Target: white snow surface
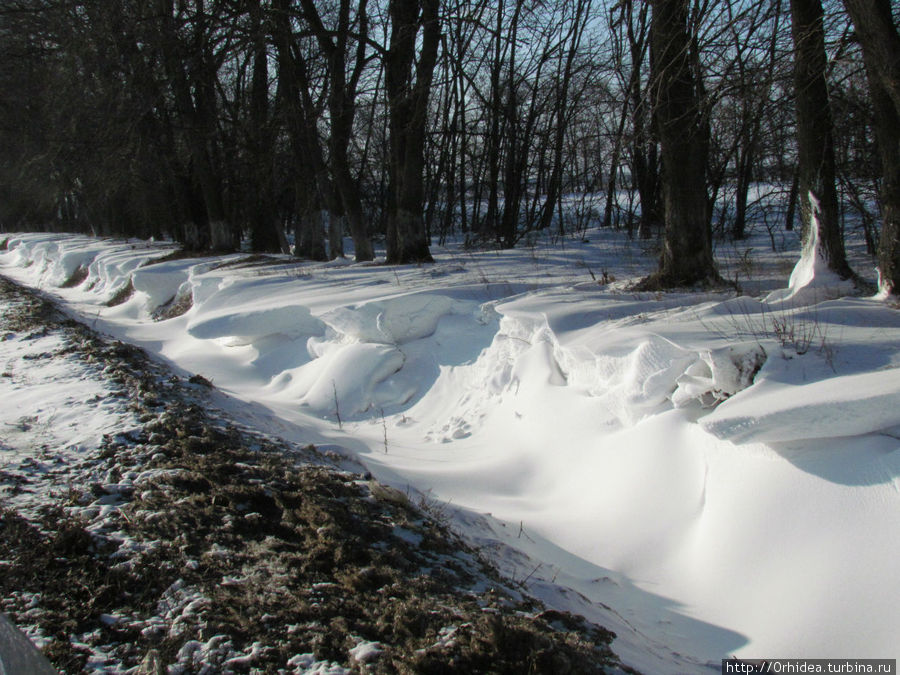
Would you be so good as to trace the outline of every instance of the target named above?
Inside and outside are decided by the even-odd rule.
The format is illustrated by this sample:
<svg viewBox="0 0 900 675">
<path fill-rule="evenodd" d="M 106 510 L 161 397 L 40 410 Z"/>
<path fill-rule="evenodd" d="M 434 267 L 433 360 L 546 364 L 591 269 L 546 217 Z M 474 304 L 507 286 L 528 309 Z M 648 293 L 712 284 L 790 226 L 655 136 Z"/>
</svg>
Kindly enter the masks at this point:
<svg viewBox="0 0 900 675">
<path fill-rule="evenodd" d="M 508 575 L 551 606 L 579 613 L 618 632 L 614 648 L 627 663 L 647 673 L 718 672 L 722 657 L 897 658 L 900 654 L 900 318 L 895 299 L 816 294 L 816 263 L 804 254 L 788 287 L 779 291 L 797 253 L 766 254 L 767 239 L 758 241 L 757 278 L 746 280 L 761 297 L 716 293 L 634 294 L 625 288 L 655 264 L 638 243 L 612 232 L 591 232 L 591 242 L 549 242 L 524 250 L 481 253 L 435 246 L 436 264 L 424 266 L 313 264 L 276 256 L 273 265 L 239 265 L 240 255 L 143 264 L 170 251 L 172 246 L 47 234 L 12 235 L 0 257 L 0 273 L 55 295 L 69 310 L 100 330 L 143 347 L 184 372 L 202 374 L 230 397 L 232 412 L 240 419 L 292 440 L 317 443 L 362 463 L 382 482 L 405 493 L 418 493 Z M 192 294 L 194 306 L 183 316 L 155 321 L 153 311 L 179 294 Z M 4 412 L 4 435 L 25 431 L 13 405 Z M 136 291 L 127 302 L 108 308 L 107 301 L 130 281 Z M 99 432 L 85 416 L 70 442 Z M 62 287 L 79 267 L 89 273 L 76 287 Z M 619 279 L 600 286 L 601 270 Z M 56 397 L 67 396 L 62 375 Z"/>
</svg>

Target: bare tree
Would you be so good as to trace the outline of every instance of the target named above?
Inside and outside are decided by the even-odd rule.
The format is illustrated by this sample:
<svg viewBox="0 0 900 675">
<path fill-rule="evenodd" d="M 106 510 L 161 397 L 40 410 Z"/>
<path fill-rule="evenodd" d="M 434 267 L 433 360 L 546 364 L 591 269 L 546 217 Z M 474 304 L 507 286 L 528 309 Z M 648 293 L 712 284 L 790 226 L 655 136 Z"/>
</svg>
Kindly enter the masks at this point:
<svg viewBox="0 0 900 675">
<path fill-rule="evenodd" d="M 214 51 L 212 16 L 206 12 L 204 0 L 196 0 L 192 3 L 180 3 L 177 8 L 172 0 L 156 0 L 161 21 L 160 47 L 185 143 L 190 150 L 191 164 L 202 202 L 195 202 L 194 213 L 199 226 L 208 232 L 208 246 L 214 251 L 233 251 L 238 245 L 236 229 L 227 219 L 223 197 L 222 176 L 216 161 L 216 139 L 218 115 L 216 98 L 218 61 L 221 56 Z M 197 244 L 205 243 L 202 235 Z"/>
<path fill-rule="evenodd" d="M 572 108 L 570 97 L 576 58 L 591 10 L 591 0 L 576 0 L 572 9 L 572 15 L 569 19 L 568 30 L 562 41 L 568 47 L 560 52 L 562 65 L 557 75 L 556 88 L 555 124 L 553 146 L 553 156 L 549 179 L 546 199 L 542 208 L 542 214 L 538 229 L 545 229 L 549 226 L 562 189 L 563 157 L 563 144 Z M 561 219 L 559 225 L 562 234 L 564 225 Z"/>
<path fill-rule="evenodd" d="M 861 47 L 874 111 L 875 127 L 882 167 L 882 180 L 880 190 L 882 225 L 879 249 L 880 284 L 883 291 L 895 294 L 900 287 L 900 37 L 893 19 L 890 0 L 845 0 L 845 4 L 852 18 Z"/>
<path fill-rule="evenodd" d="M 700 105 L 700 84 L 691 62 L 691 39 L 688 29 L 689 9 L 687 0 L 653 0 L 652 5 L 651 32 L 651 72 L 653 91 L 654 114 L 661 146 L 665 231 L 664 243 L 658 271 L 638 284 L 643 289 L 717 283 L 720 279 L 713 261 L 706 188 L 706 174 L 708 159 L 708 135 Z"/>
<path fill-rule="evenodd" d="M 318 115 L 310 91 L 310 85 L 305 62 L 302 58 L 291 27 L 290 0 L 273 0 L 272 28 L 278 63 L 279 105 L 289 141 L 292 159 L 290 177 L 291 184 L 287 189 L 292 198 L 295 242 L 294 255 L 315 260 L 327 259 L 321 210 L 323 193 L 336 202 L 338 198 L 328 175 L 316 125 Z M 337 245 L 331 244 L 332 259 L 343 254 L 341 237 L 337 236 Z M 338 207 L 333 203 L 330 212 Z"/>
<path fill-rule="evenodd" d="M 747 236 L 748 195 L 754 172 L 757 157 L 761 150 L 761 137 L 764 128 L 765 112 L 770 103 L 773 85 L 777 72 L 778 57 L 777 46 L 781 24 L 781 1 L 777 0 L 770 3 L 751 4 L 741 16 L 735 16 L 732 11 L 732 3 L 726 3 L 729 9 L 729 28 L 734 52 L 734 67 L 736 71 L 734 96 L 738 99 L 738 114 L 737 127 L 734 139 L 735 184 L 735 213 L 730 235 L 735 240 L 742 240 Z M 758 40 L 755 36 L 768 29 L 768 35 Z"/>
<path fill-rule="evenodd" d="M 350 166 L 349 147 L 352 138 L 359 82 L 367 62 L 368 32 L 367 0 L 358 0 L 354 21 L 349 0 L 339 0 L 335 28 L 326 27 L 316 3 L 312 0 L 300 0 L 302 12 L 326 59 L 329 77 L 329 92 L 328 101 L 330 132 L 329 142 L 330 162 L 334 183 L 340 197 L 354 243 L 356 261 L 368 261 L 374 259 L 374 252 L 367 228 L 360 197 L 360 190 Z M 347 56 L 354 41 L 355 45 L 352 68 L 348 69 Z"/>
<path fill-rule="evenodd" d="M 836 185 L 835 155 L 832 122 L 826 79 L 826 57 L 822 5 L 820 0 L 791 0 L 792 30 L 794 45 L 794 69 L 799 177 L 799 193 L 803 240 L 808 241 L 814 234 L 810 229 L 814 222 L 818 228 L 818 239 L 820 250 L 830 268 L 844 279 L 854 276 L 847 262 L 839 218 L 839 209 Z"/>
<path fill-rule="evenodd" d="M 248 5 L 250 38 L 252 57 L 252 74 L 249 105 L 248 154 L 249 175 L 245 183 L 246 198 L 251 238 L 251 246 L 254 251 L 275 252 L 282 251 L 286 242 L 281 232 L 275 211 L 275 173 L 274 160 L 275 150 L 274 127 L 269 108 L 269 74 L 267 16 L 261 0 L 249 0 Z"/>
<path fill-rule="evenodd" d="M 433 260 L 426 235 L 424 217 L 423 155 L 429 95 L 440 44 L 440 28 L 438 18 L 439 0 L 390 0 L 388 6 L 391 22 L 390 46 L 385 58 L 386 75 L 385 80 L 388 105 L 390 137 L 390 185 L 387 230 L 387 259 L 390 263 L 429 262 Z"/>
</svg>

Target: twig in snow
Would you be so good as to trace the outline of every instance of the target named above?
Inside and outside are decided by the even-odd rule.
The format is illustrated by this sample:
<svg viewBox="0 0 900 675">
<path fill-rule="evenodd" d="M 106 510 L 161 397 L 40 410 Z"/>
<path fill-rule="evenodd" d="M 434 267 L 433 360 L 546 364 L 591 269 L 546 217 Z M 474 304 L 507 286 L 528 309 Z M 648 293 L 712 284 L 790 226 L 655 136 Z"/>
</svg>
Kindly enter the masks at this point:
<svg viewBox="0 0 900 675">
<path fill-rule="evenodd" d="M 531 577 L 542 567 L 542 563 L 538 563 L 536 567 L 520 582 L 520 585 L 524 586 Z"/>
<path fill-rule="evenodd" d="M 339 429 L 342 429 L 342 422 L 339 409 L 339 404 L 338 397 L 335 380 L 332 380 L 335 411 L 336 418 L 338 423 Z"/>
</svg>

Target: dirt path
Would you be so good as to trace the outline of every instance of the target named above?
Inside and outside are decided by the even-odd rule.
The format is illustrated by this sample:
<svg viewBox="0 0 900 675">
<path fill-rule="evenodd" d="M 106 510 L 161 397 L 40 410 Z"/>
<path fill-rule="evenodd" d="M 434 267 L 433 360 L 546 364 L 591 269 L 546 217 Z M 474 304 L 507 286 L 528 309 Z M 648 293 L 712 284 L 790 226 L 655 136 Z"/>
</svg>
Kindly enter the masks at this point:
<svg viewBox="0 0 900 675">
<path fill-rule="evenodd" d="M 0 278 L 0 397 L 15 397 L 19 406 L 40 382 L 40 363 L 47 377 L 63 372 L 92 396 L 89 410 L 117 430 L 76 448 L 61 441 L 45 396 L 33 415 L 26 410 L 0 430 L 0 587 L 3 611 L 39 645 L 54 664 L 64 672 L 199 673 L 573 673 L 622 672 L 608 646 L 613 635 L 576 617 L 542 609 L 508 586 L 478 556 L 405 496 L 333 466 L 312 447 L 300 448 L 231 423 L 209 403 L 208 383 L 183 381 L 133 347 L 106 339 L 64 316 L 45 299 Z M 45 440 L 34 439 L 40 419 L 47 419 Z M 76 420 L 64 433 L 78 432 Z"/>
</svg>

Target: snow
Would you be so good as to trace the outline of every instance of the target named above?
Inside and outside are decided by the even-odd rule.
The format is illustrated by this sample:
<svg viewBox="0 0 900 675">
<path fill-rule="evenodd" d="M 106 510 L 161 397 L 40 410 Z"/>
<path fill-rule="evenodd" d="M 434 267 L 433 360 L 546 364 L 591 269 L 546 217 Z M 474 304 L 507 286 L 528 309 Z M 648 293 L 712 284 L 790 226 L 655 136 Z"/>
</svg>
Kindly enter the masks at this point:
<svg viewBox="0 0 900 675">
<path fill-rule="evenodd" d="M 134 426 L 133 416 L 122 410 L 116 397 L 93 377 L 88 365 L 44 357 L 65 348 L 62 340 L 56 335 L 21 336 L 0 335 L 0 395 L 4 404 L 0 407 L 0 473 L 20 487 L 13 490 L 0 489 L 0 497 L 9 505 L 28 513 L 33 513 L 33 493 L 48 489 L 65 490 L 67 467 L 82 460 L 88 448 L 97 448 L 104 434 L 115 434 Z"/>
<path fill-rule="evenodd" d="M 839 296 L 853 291 L 853 282 L 842 279 L 829 269 L 825 253 L 819 240 L 820 230 L 819 217 L 820 205 L 818 200 L 811 191 L 807 194 L 812 220 L 809 228 L 810 236 L 804 244 L 800 257 L 791 274 L 787 289 L 778 290 L 769 295 L 768 301 L 782 300 L 807 301 L 811 296 L 813 301 L 821 299 L 825 295 Z"/>
<path fill-rule="evenodd" d="M 436 512 L 510 576 L 552 607 L 576 612 L 617 632 L 614 648 L 625 662 L 647 673 L 718 672 L 721 658 L 821 657 L 897 658 L 900 628 L 900 363 L 900 313 L 887 298 L 844 297 L 847 287 L 827 275 L 809 247 L 782 289 L 797 252 L 767 253 L 768 235 L 747 243 L 754 253 L 754 277 L 746 280 L 759 297 L 719 293 L 634 294 L 626 285 L 654 267 L 653 255 L 615 232 L 590 231 L 590 241 L 538 242 L 530 249 L 492 253 L 434 247 L 435 265 L 403 266 L 302 263 L 277 255 L 269 265 L 240 265 L 241 256 L 145 263 L 170 251 L 169 247 L 67 235 L 13 234 L 0 258 L 0 272 L 60 297 L 70 312 L 118 338 L 140 345 L 182 371 L 201 374 L 229 397 L 237 418 L 299 442 L 314 442 L 362 463 L 378 480 Z M 189 294 L 194 304 L 183 316 L 154 321 L 153 312 L 176 296 Z M 305 672 L 344 672 L 337 666 L 298 654 L 293 665 Z M 2 411 L 4 444 L 24 421 L 13 403 Z M 103 434 L 84 407 L 71 409 L 80 434 Z M 136 292 L 124 304 L 108 308 L 108 300 L 130 281 Z M 75 398 L 62 372 L 46 395 Z M 372 659 L 378 646 L 359 644 L 357 661 Z M 61 287 L 81 267 L 89 273 L 77 287 Z M 603 269 L 618 280 L 601 286 L 593 278 Z M 182 657 L 215 649 L 214 639 Z M 81 400 L 99 395 L 79 384 Z"/>
<path fill-rule="evenodd" d="M 381 644 L 377 642 L 366 641 L 362 641 L 348 651 L 352 660 L 360 664 L 365 664 L 377 659 L 379 655 L 383 653 L 383 649 Z"/>
</svg>

